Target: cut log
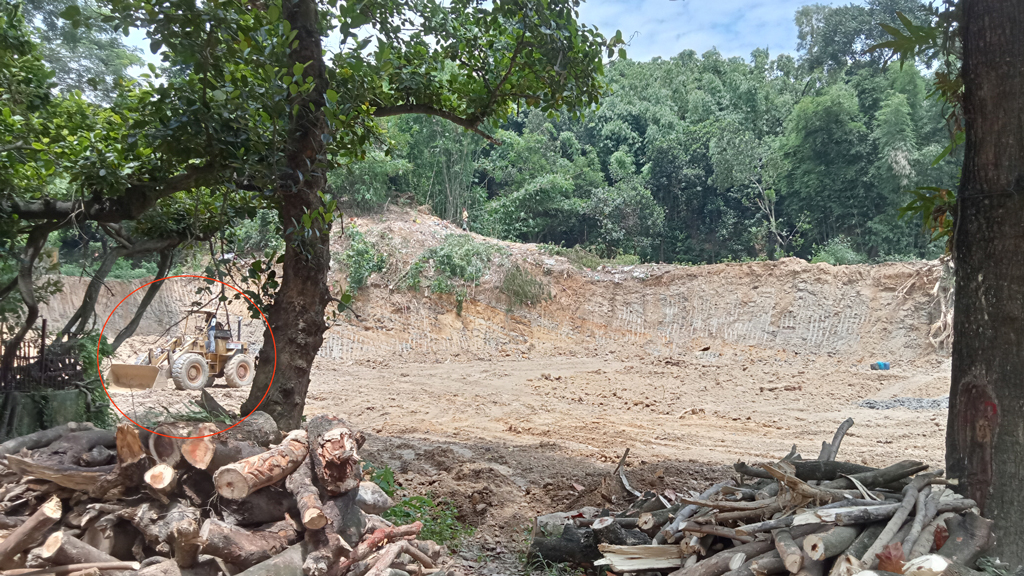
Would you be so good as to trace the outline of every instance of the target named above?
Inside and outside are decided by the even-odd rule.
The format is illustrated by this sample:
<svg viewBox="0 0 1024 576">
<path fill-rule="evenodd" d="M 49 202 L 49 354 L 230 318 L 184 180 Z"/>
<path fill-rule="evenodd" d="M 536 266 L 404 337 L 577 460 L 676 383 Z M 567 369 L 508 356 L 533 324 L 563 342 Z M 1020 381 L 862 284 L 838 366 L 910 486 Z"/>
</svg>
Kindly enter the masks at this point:
<svg viewBox="0 0 1024 576">
<path fill-rule="evenodd" d="M 147 543 L 162 555 L 171 555 L 180 567 L 190 567 L 197 559 L 200 547 L 199 533 L 200 529 L 200 511 L 179 500 L 174 500 L 165 509 L 157 503 L 147 502 L 137 507 L 123 510 L 116 513 L 118 517 L 127 520 L 142 533 Z"/>
<path fill-rule="evenodd" d="M 138 576 L 183 576 L 180 567 L 172 560 L 167 560 L 162 562 L 144 567 L 138 571 Z"/>
<path fill-rule="evenodd" d="M 973 512 L 969 512 L 962 516 L 955 516 L 946 520 L 949 537 L 945 544 L 937 551 L 939 555 L 948 558 L 955 563 L 961 564 L 969 568 L 973 567 L 979 557 L 996 543 L 992 531 L 993 521 L 982 517 Z"/>
<path fill-rule="evenodd" d="M 376 557 L 373 567 L 366 573 L 366 576 L 389 576 L 390 568 L 391 564 L 395 562 L 397 557 L 403 550 L 403 543 L 399 542 L 393 542 L 382 548 Z"/>
<path fill-rule="evenodd" d="M 13 516 L 8 516 L 0 514 L 0 530 L 10 530 L 21 526 L 29 518 L 25 517 Z"/>
<path fill-rule="evenodd" d="M 237 440 L 220 440 L 218 439 L 214 441 L 214 449 L 213 456 L 205 470 L 212 474 L 225 466 L 265 453 L 267 449 L 250 442 Z"/>
<path fill-rule="evenodd" d="M 395 505 L 391 499 L 376 483 L 364 481 L 359 483 L 356 500 L 356 504 L 365 514 L 382 514 Z"/>
<path fill-rule="evenodd" d="M 116 457 L 116 453 L 101 445 L 93 447 L 88 453 L 83 454 L 75 464 L 85 467 L 95 467 L 108 465 L 112 463 Z"/>
<path fill-rule="evenodd" d="M 90 423 L 69 423 L 67 424 L 36 432 L 8 440 L 0 445 L 0 457 L 18 453 L 23 450 L 36 450 L 50 445 L 70 433 L 88 430 L 96 428 Z"/>
<path fill-rule="evenodd" d="M 115 563 L 120 561 L 111 555 L 101 551 L 62 531 L 58 531 L 51 535 L 40 548 L 32 552 L 47 565 L 93 564 L 98 563 Z"/>
<path fill-rule="evenodd" d="M 825 562 L 821 560 L 817 560 L 811 559 L 805 552 L 801 569 L 794 576 L 823 576 L 824 572 Z"/>
<path fill-rule="evenodd" d="M 62 508 L 60 499 L 53 497 L 48 500 L 19 527 L 0 543 L 0 568 L 6 567 L 13 557 L 30 546 L 61 518 Z"/>
<path fill-rule="evenodd" d="M 846 477 L 822 483 L 821 487 L 840 490 L 857 488 L 854 479 L 868 489 L 874 489 L 902 481 L 929 468 L 926 464 L 915 461 L 903 461 L 888 467 L 863 473 L 852 474 Z"/>
<path fill-rule="evenodd" d="M 892 540 L 903 524 L 916 504 L 918 492 L 941 475 L 941 471 L 934 473 L 919 474 L 904 491 L 904 497 L 903 501 L 888 522 L 876 541 L 868 549 L 860 559 L 865 569 L 871 569 L 878 565 L 877 554 L 881 552 Z"/>
<path fill-rule="evenodd" d="M 610 518 L 606 517 L 604 518 L 599 518 L 592 526 L 593 533 L 598 542 L 608 544 L 620 546 L 630 546 L 651 545 L 651 538 L 636 529 L 626 529 Z"/>
<path fill-rule="evenodd" d="M 24 476 L 29 476 L 50 481 L 62 486 L 76 490 L 87 491 L 96 486 L 101 479 L 114 470 L 113 466 L 87 468 L 87 467 L 39 464 L 27 459 L 20 458 L 12 454 L 7 456 L 7 462 L 9 467 L 16 472 Z"/>
<path fill-rule="evenodd" d="M 615 522 L 619 524 L 624 528 L 639 528 L 639 518 L 619 517 L 610 517 Z M 596 518 L 579 518 L 573 519 L 576 526 L 585 527 L 590 527 L 602 517 Z"/>
<path fill-rule="evenodd" d="M 691 566 L 672 572 L 669 576 L 720 576 L 730 570 L 730 564 L 735 554 L 745 554 L 746 558 L 754 559 L 763 554 L 770 553 L 777 555 L 772 540 L 766 539 L 743 544 L 717 553 L 702 560 Z M 821 527 L 816 525 L 793 527 L 790 534 L 801 543 L 804 536 L 820 531 Z"/>
<path fill-rule="evenodd" d="M 834 461 L 838 453 L 841 442 L 849 429 L 853 426 L 854 422 L 852 418 L 848 418 L 842 422 L 835 433 L 831 443 L 823 442 L 821 451 L 818 458 L 819 461 Z"/>
<path fill-rule="evenodd" d="M 811 559 L 818 560 L 824 560 L 838 555 L 846 551 L 853 543 L 861 532 L 861 528 L 857 526 L 837 526 L 824 532 L 808 536 L 804 543 L 804 550 Z"/>
<path fill-rule="evenodd" d="M 245 498 L 261 488 L 277 482 L 295 470 L 307 455 L 307 433 L 301 429 L 290 432 L 280 445 L 263 453 L 220 468 L 214 476 L 214 483 L 219 494 L 225 498 L 238 500 Z"/>
<path fill-rule="evenodd" d="M 355 502 L 358 491 L 352 490 L 346 494 L 324 501 L 324 512 L 329 522 L 333 525 L 335 530 L 350 547 L 357 546 L 362 539 L 366 528 L 366 516 Z"/>
<path fill-rule="evenodd" d="M 204 423 L 197 427 L 190 438 L 175 446 L 173 451 L 194 467 L 201 470 L 206 470 L 213 459 L 216 449 L 216 445 L 213 435 L 218 432 L 218 426 L 211 423 Z"/>
<path fill-rule="evenodd" d="M 677 569 L 681 567 L 682 559 L 679 548 L 674 546 L 620 546 L 601 544 L 598 548 L 605 558 L 595 562 L 595 566 L 607 565 L 612 571 L 617 573 L 660 570 Z"/>
<path fill-rule="evenodd" d="M 807 460 L 791 462 L 795 469 L 795 477 L 805 481 L 828 481 L 837 479 L 845 476 L 876 471 L 876 468 L 848 462 L 835 461 Z M 762 468 L 751 466 L 743 462 L 738 462 L 732 466 L 738 473 L 756 478 L 771 479 L 772 477 Z"/>
<path fill-rule="evenodd" d="M 138 533 L 128 522 L 119 519 L 115 516 L 108 516 L 96 522 L 87 528 L 82 538 L 83 542 L 122 561 L 133 559 L 131 549 Z"/>
<path fill-rule="evenodd" d="M 344 496 L 326 501 L 323 506 L 323 511 L 328 521 L 321 529 L 307 530 L 305 535 L 309 553 L 305 559 L 303 568 L 308 576 L 323 576 L 332 572 L 332 567 L 336 565 L 343 554 L 352 550 L 352 546 L 358 545 L 365 530 L 365 517 L 355 504 L 355 491 L 351 491 Z"/>
<path fill-rule="evenodd" d="M 313 484 L 312 462 L 308 456 L 286 480 L 286 486 L 296 500 L 302 523 L 307 529 L 316 529 L 323 528 L 327 521 L 320 498 L 319 490 Z"/>
<path fill-rule="evenodd" d="M 177 474 L 174 468 L 166 464 L 159 464 L 149 469 L 144 475 L 144 480 L 149 487 L 156 493 L 166 497 L 176 488 Z"/>
<path fill-rule="evenodd" d="M 784 567 L 790 572 L 794 574 L 798 573 L 801 569 L 804 559 L 804 554 L 800 547 L 797 545 L 788 529 L 782 529 L 773 533 L 775 547 L 779 555 L 783 562 Z"/>
<path fill-rule="evenodd" d="M 276 423 L 270 415 L 261 411 L 254 411 L 246 418 L 236 425 L 221 432 L 217 438 L 226 441 L 235 441 L 250 442 L 264 448 L 281 443 L 283 436 Z"/>
<path fill-rule="evenodd" d="M 864 553 L 875 541 L 885 527 L 885 523 L 878 523 L 867 526 L 847 549 L 837 557 L 830 572 L 829 576 L 851 576 L 862 570 L 860 558 Z"/>
<path fill-rule="evenodd" d="M 90 497 L 100 499 L 116 488 L 131 488 L 142 484 L 144 475 L 149 466 L 147 458 L 136 429 L 131 424 L 118 424 L 116 431 L 116 439 L 117 461 L 115 468 L 88 491 Z"/>
<path fill-rule="evenodd" d="M 307 553 L 307 544 L 303 541 L 290 547 L 283 552 L 263 562 L 235 575 L 236 576 L 305 576 L 303 572 L 303 559 Z"/>
<path fill-rule="evenodd" d="M 276 530 L 247 530 L 210 518 L 205 521 L 199 534 L 202 541 L 202 553 L 217 557 L 244 570 L 262 562 L 282 552 L 298 540 L 298 533 L 294 529 L 286 530 L 287 523 L 281 523 Z"/>
<path fill-rule="evenodd" d="M 308 422 L 307 427 L 310 439 L 310 456 L 313 462 L 313 467 L 321 485 L 332 495 L 338 495 L 357 488 L 361 478 L 361 471 L 357 452 L 359 445 L 357 433 L 346 421 L 320 414 Z"/>
<path fill-rule="evenodd" d="M 296 501 L 290 492 L 277 486 L 269 486 L 252 494 L 243 500 L 237 500 L 219 499 L 219 507 L 223 521 L 238 526 L 256 526 L 284 520 L 288 514 L 294 514 L 297 518 L 299 513 Z"/>
<path fill-rule="evenodd" d="M 532 564 L 542 561 L 552 563 L 563 563 L 567 562 L 577 564 L 592 562 L 602 557 L 592 529 L 584 527 L 579 529 L 570 523 L 563 528 L 563 533 L 557 538 L 534 538 L 530 545 L 526 559 Z M 362 544 L 355 549 L 361 549 Z"/>
<path fill-rule="evenodd" d="M 675 507 L 659 510 L 654 512 L 642 513 L 638 519 L 636 527 L 648 536 L 653 538 L 660 532 L 661 528 L 672 520 Z"/>
</svg>

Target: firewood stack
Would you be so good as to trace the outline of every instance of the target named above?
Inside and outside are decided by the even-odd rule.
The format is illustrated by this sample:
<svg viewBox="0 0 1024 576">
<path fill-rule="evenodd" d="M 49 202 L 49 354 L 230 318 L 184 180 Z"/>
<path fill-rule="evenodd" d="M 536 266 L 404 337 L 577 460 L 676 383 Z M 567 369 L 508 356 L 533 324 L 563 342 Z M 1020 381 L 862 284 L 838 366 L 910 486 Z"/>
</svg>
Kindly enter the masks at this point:
<svg viewBox="0 0 1024 576">
<path fill-rule="evenodd" d="M 161 425 L 154 434 L 125 423 L 110 431 L 74 423 L 0 443 L 0 459 L 6 459 L 7 470 L 0 478 L 0 540 L 1 574 L 94 574 L 136 576 L 411 576 L 437 573 L 442 549 L 433 542 L 417 540 L 422 524 L 395 526 L 380 516 L 394 503 L 375 483 L 363 482 L 358 452 L 366 438 L 343 420 L 323 415 L 314 417 L 301 429 L 282 435 L 269 415 L 258 411 L 237 426 L 216 434 L 228 425 L 177 423 Z"/>
<path fill-rule="evenodd" d="M 733 466 L 738 477 L 713 485 L 701 494 L 687 497 L 669 491 L 664 494 L 635 492 L 622 473 L 622 460 L 616 470 L 623 487 L 636 496 L 626 510 L 617 513 L 594 508 L 537 517 L 529 557 L 547 562 L 602 566 L 614 573 L 661 573 L 673 576 L 762 576 L 792 574 L 796 576 L 874 576 L 895 574 L 962 576 L 978 575 L 975 563 L 994 543 L 990 520 L 982 518 L 975 502 L 957 495 L 950 482 L 921 462 L 905 461 L 880 469 L 835 460 L 842 438 L 854 421 L 846 420 L 829 443 L 825 442 L 817 460 L 802 460 L 795 448 L 781 461 L 752 466 L 739 462 Z"/>
</svg>

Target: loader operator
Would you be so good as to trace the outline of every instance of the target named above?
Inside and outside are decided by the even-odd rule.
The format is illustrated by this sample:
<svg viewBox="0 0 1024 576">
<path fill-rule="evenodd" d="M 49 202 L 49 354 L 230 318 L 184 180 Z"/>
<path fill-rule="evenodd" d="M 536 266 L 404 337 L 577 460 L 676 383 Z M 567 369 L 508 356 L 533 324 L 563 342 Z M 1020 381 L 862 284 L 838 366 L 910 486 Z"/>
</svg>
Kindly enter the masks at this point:
<svg viewBox="0 0 1024 576">
<path fill-rule="evenodd" d="M 212 317 L 208 329 L 208 339 L 206 343 L 206 349 L 208 353 L 213 353 L 215 350 L 215 334 L 216 330 L 220 328 L 219 322 L 217 322 Z"/>
</svg>

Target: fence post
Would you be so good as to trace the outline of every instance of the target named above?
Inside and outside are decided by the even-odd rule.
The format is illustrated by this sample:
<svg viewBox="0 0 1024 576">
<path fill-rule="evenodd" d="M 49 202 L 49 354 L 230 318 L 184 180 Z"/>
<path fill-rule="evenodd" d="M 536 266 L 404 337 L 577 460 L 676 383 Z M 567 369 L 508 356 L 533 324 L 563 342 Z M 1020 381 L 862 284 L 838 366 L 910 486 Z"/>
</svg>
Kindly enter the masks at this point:
<svg viewBox="0 0 1024 576">
<path fill-rule="evenodd" d="M 40 365 L 40 376 L 39 383 L 40 387 L 45 387 L 46 373 L 45 357 L 46 345 L 46 336 L 47 320 L 43 318 L 41 328 L 40 353 L 39 363 Z"/>
</svg>

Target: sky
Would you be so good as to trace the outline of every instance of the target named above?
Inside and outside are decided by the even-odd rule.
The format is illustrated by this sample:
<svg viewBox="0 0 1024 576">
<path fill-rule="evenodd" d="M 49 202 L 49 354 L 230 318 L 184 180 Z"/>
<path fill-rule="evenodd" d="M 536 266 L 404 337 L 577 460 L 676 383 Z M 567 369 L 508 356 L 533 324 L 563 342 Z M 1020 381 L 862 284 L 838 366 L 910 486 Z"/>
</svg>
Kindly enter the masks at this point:
<svg viewBox="0 0 1024 576">
<path fill-rule="evenodd" d="M 596 27 L 608 38 L 621 29 L 624 39 L 631 40 L 627 50 L 628 58 L 645 62 L 656 56 L 669 58 L 686 49 L 693 49 L 699 54 L 716 47 L 725 57 L 738 56 L 747 58 L 756 47 L 767 48 L 772 56 L 782 53 L 795 53 L 798 35 L 793 16 L 798 8 L 809 3 L 844 4 L 852 0 L 588 0 L 580 6 L 580 21 Z M 160 59 L 149 50 L 149 44 L 140 30 L 133 30 L 126 42 L 140 48 L 146 61 L 159 65 Z"/>
<path fill-rule="evenodd" d="M 590 0 L 580 6 L 580 20 L 589 25 L 595 25 L 606 37 L 610 37 L 617 29 L 623 31 L 623 38 L 627 40 L 636 33 L 627 49 L 628 57 L 633 60 L 646 61 L 656 56 L 669 58 L 686 49 L 693 49 L 699 54 L 716 47 L 726 57 L 737 56 L 748 57 L 755 48 L 767 48 L 772 55 L 796 52 L 797 32 L 793 15 L 801 6 L 813 3 L 832 4 L 847 4 L 849 0 Z"/>
</svg>

